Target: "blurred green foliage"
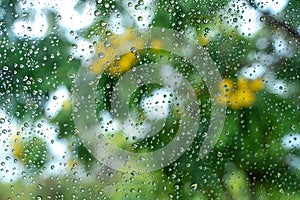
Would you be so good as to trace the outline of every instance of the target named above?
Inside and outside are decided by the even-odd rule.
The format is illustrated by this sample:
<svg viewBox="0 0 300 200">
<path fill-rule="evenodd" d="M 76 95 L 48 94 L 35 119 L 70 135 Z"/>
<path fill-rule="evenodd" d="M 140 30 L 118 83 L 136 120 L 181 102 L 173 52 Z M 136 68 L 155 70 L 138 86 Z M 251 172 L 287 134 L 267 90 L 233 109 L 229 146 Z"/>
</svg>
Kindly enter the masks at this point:
<svg viewBox="0 0 300 200">
<path fill-rule="evenodd" d="M 19 180 L 8 183 L 0 181 L 0 199 L 48 199 L 191 199 L 300 199 L 300 162 L 288 161 L 291 156 L 300 157 L 299 146 L 288 149 L 283 146 L 283 136 L 300 134 L 300 67 L 299 30 L 299 0 L 290 0 L 286 8 L 277 15 L 255 8 L 262 17 L 262 28 L 253 35 L 245 35 L 238 30 L 238 22 L 231 13 L 236 10 L 237 19 L 245 8 L 228 1 L 207 0 L 201 1 L 181 1 L 153 1 L 154 14 L 150 26 L 163 27 L 179 31 L 193 32 L 193 40 L 207 50 L 216 64 L 223 77 L 236 81 L 242 76 L 241 71 L 243 67 L 262 61 L 270 55 L 273 62 L 267 68 L 263 77 L 265 88 L 255 93 L 255 102 L 250 106 L 240 107 L 236 110 L 228 105 L 226 121 L 221 135 L 214 149 L 204 158 L 198 158 L 199 148 L 209 124 L 211 100 L 203 80 L 195 73 L 192 66 L 163 51 L 145 51 L 135 66 L 145 63 L 157 62 L 163 56 L 171 59 L 174 66 L 181 70 L 194 88 L 200 101 L 201 119 L 208 119 L 199 122 L 199 136 L 195 139 L 190 148 L 180 159 L 165 168 L 149 174 L 139 174 L 135 172 L 129 174 L 115 171 L 104 166 L 93 157 L 80 141 L 72 117 L 72 105 L 62 108 L 54 118 L 48 120 L 59 129 L 56 139 L 69 141 L 69 150 L 73 157 L 68 162 L 57 164 L 68 167 L 60 175 L 42 176 L 52 169 L 46 168 L 49 151 L 44 138 L 36 138 L 18 143 L 25 153 L 15 160 L 27 167 Z M 49 14 L 48 19 L 51 26 L 48 35 L 41 39 L 33 39 L 29 37 L 18 37 L 13 34 L 11 26 L 17 15 L 15 9 L 16 1 L 1 1 L 6 13 L 1 21 L 0 50 L 0 95 L 1 109 L 6 110 L 8 114 L 21 122 L 46 118 L 45 103 L 49 101 L 50 95 L 62 83 L 72 93 L 72 82 L 77 71 L 84 63 L 83 58 L 77 58 L 69 52 L 74 44 L 66 39 L 63 28 L 59 29 L 55 11 Z M 144 11 L 144 2 L 140 0 L 136 2 L 108 1 L 104 0 L 96 2 L 95 20 L 92 25 L 79 33 L 81 37 L 91 41 L 94 46 L 112 34 L 109 18 L 115 13 L 127 15 L 129 3 L 137 10 Z M 172 115 L 168 116 L 165 127 L 155 136 L 137 141 L 125 137 L 121 132 L 111 136 L 111 141 L 120 147 L 137 152 L 148 151 L 159 148 L 172 139 L 177 130 L 180 117 L 174 108 Z M 96 95 L 97 113 L 105 109 L 110 109 L 110 98 L 113 87 L 120 77 L 113 77 L 104 72 L 99 82 Z M 144 114 L 138 105 L 142 97 L 160 87 L 153 85 L 136 92 L 131 101 L 131 108 L 143 120 Z M 291 50 L 287 55 L 278 53 L 274 44 L 274 38 L 282 36 Z M 283 80 L 287 85 L 287 92 L 279 87 L 279 93 L 274 93 L 271 88 L 277 86 L 266 76 L 271 74 L 277 80 Z M 243 4 L 255 10 L 253 1 L 243 1 Z M 265 48 L 258 48 L 261 38 L 268 42 Z M 128 29 L 139 27 L 133 22 L 130 26 L 118 24 Z M 78 1 L 77 7 L 90 3 L 90 1 Z M 0 162 L 6 162 L 3 157 Z"/>
</svg>

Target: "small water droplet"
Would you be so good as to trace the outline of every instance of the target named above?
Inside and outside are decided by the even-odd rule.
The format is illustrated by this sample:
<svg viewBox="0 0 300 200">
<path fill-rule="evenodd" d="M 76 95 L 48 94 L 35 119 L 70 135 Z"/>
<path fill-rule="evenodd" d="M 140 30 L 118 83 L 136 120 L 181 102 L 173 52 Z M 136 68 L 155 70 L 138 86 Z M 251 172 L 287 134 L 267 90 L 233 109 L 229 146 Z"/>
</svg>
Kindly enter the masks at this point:
<svg viewBox="0 0 300 200">
<path fill-rule="evenodd" d="M 140 15 L 137 19 L 139 20 L 137 21 L 142 21 L 143 19 L 142 15 L 141 17 Z"/>
<path fill-rule="evenodd" d="M 198 184 L 196 183 L 192 183 L 190 186 L 190 187 L 192 190 L 196 190 L 198 186 Z"/>
<path fill-rule="evenodd" d="M 295 125 L 291 125 L 290 129 L 294 131 L 296 130 L 296 126 Z"/>
<path fill-rule="evenodd" d="M 106 56 L 105 55 L 103 52 L 100 52 L 98 55 L 99 58 L 102 59 Z"/>
<path fill-rule="evenodd" d="M 104 27 L 107 26 L 107 22 L 106 22 L 103 20 L 100 21 L 100 26 Z"/>
<path fill-rule="evenodd" d="M 135 53 L 137 50 L 137 48 L 133 47 L 130 49 L 131 53 Z"/>
<path fill-rule="evenodd" d="M 42 200 L 42 196 L 38 195 L 36 198 L 36 200 Z"/>
<path fill-rule="evenodd" d="M 0 124 L 4 124 L 5 123 L 5 119 L 4 118 L 0 118 Z"/>
</svg>

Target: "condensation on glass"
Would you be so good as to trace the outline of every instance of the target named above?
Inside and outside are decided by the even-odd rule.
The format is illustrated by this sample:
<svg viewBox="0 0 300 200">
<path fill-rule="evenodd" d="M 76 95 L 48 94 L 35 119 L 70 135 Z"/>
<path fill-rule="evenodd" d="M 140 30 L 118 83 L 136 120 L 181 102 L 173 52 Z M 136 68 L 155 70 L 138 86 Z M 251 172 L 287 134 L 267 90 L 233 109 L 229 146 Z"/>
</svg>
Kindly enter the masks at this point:
<svg viewBox="0 0 300 200">
<path fill-rule="evenodd" d="M 209 199 L 300 199 L 300 5 L 298 0 L 193 0 L 170 1 L 148 0 L 48 1 L 42 0 L 12 1 L 0 0 L 0 199 Z"/>
</svg>

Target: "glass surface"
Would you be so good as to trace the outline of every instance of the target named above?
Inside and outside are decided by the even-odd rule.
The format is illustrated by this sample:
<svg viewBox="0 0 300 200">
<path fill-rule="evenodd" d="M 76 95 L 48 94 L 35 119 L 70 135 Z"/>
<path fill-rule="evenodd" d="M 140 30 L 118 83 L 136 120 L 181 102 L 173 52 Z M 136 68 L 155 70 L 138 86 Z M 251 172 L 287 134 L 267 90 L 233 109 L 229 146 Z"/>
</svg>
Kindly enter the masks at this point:
<svg viewBox="0 0 300 200">
<path fill-rule="evenodd" d="M 300 199 L 300 0 L 180 0 L 176 1 L 146 0 L 110 0 L 86 1 L 72 0 L 56 1 L 36 0 L 15 1 L 1 0 L 0 8 L 0 199 L 192 199 L 232 199 L 236 200 L 269 199 Z"/>
</svg>

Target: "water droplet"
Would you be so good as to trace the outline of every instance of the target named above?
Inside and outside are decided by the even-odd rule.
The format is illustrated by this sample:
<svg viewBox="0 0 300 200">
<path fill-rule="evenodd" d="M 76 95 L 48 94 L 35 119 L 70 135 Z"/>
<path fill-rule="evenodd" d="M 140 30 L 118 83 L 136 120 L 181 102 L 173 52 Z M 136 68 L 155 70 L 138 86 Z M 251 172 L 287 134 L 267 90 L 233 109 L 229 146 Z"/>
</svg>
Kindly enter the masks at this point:
<svg viewBox="0 0 300 200">
<path fill-rule="evenodd" d="M 192 183 L 190 186 L 190 187 L 192 190 L 196 190 L 198 186 L 198 184 L 196 183 Z"/>
<path fill-rule="evenodd" d="M 98 16 L 102 13 L 101 12 L 100 10 L 96 10 L 94 13 L 95 16 Z"/>
<path fill-rule="evenodd" d="M 36 198 L 36 200 L 42 200 L 42 196 L 38 195 Z"/>
<path fill-rule="evenodd" d="M 100 26 L 104 27 L 107 26 L 107 23 L 103 20 L 100 21 Z"/>
<path fill-rule="evenodd" d="M 295 125 L 291 125 L 290 129 L 294 131 L 296 130 L 296 126 Z"/>
<path fill-rule="evenodd" d="M 131 53 L 135 53 L 137 50 L 137 48 L 133 47 L 130 49 Z"/>
<path fill-rule="evenodd" d="M 5 119 L 4 118 L 0 118 L 0 124 L 4 124 L 5 123 Z"/>
<path fill-rule="evenodd" d="M 103 52 L 100 52 L 98 55 L 99 58 L 102 59 L 106 56 L 105 55 Z"/>
<path fill-rule="evenodd" d="M 143 19 L 142 15 L 141 17 L 140 15 L 137 19 L 139 20 L 137 21 L 142 21 Z"/>
</svg>

